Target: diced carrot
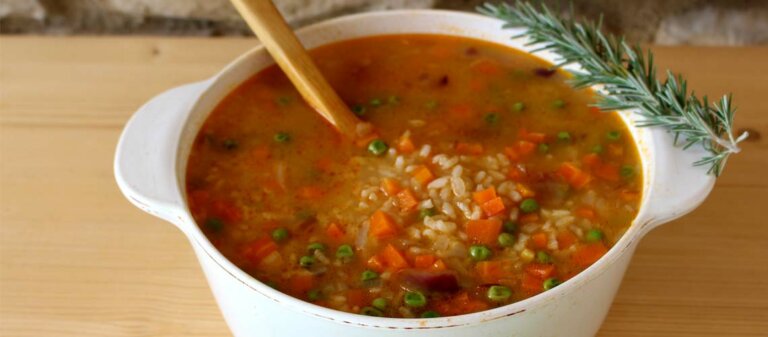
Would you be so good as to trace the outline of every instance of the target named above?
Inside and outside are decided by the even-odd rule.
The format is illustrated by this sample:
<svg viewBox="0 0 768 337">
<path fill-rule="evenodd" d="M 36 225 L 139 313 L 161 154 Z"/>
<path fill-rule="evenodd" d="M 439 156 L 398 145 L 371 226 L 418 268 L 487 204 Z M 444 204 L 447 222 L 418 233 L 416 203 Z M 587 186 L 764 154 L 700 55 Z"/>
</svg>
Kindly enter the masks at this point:
<svg viewBox="0 0 768 337">
<path fill-rule="evenodd" d="M 534 197 L 536 194 L 529 186 L 521 183 L 516 184 L 516 189 L 520 194 L 523 198 L 527 198 Z"/>
<path fill-rule="evenodd" d="M 515 282 L 515 278 L 514 265 L 510 261 L 497 260 L 493 261 L 483 261 L 479 262 L 475 265 L 475 269 L 480 281 L 485 284 L 510 284 Z"/>
<path fill-rule="evenodd" d="M 532 142 L 524 140 L 519 140 L 521 141 L 516 142 L 516 148 L 517 154 L 523 157 L 529 155 L 534 152 L 536 148 L 536 144 Z"/>
<path fill-rule="evenodd" d="M 585 268 L 589 266 L 601 258 L 608 250 L 603 243 L 594 243 L 590 244 L 587 244 L 580 247 L 572 254 L 571 258 L 574 264 L 580 267 Z"/>
<path fill-rule="evenodd" d="M 333 160 L 330 159 L 330 158 L 324 157 L 319 159 L 315 162 L 315 166 L 319 171 L 326 172 L 330 172 L 333 164 Z"/>
<path fill-rule="evenodd" d="M 390 178 L 383 178 L 381 184 L 381 188 L 382 190 L 387 196 L 392 197 L 394 196 L 399 192 L 401 188 L 397 180 Z"/>
<path fill-rule="evenodd" d="M 574 214 L 579 217 L 591 220 L 595 220 L 597 218 L 595 209 L 591 207 L 587 206 L 582 206 L 575 209 Z"/>
<path fill-rule="evenodd" d="M 471 220 L 467 222 L 465 231 L 470 241 L 483 244 L 492 245 L 496 244 L 499 235 L 502 227 L 502 222 L 497 219 L 480 219 L 476 220 Z"/>
<path fill-rule="evenodd" d="M 277 246 L 271 238 L 266 237 L 264 238 L 258 239 L 244 246 L 241 251 L 241 255 L 255 266 L 259 264 L 262 260 L 273 252 L 277 250 Z"/>
<path fill-rule="evenodd" d="M 377 255 L 382 266 L 387 270 L 395 271 L 409 267 L 409 263 L 401 252 L 391 244 L 387 244 Z"/>
<path fill-rule="evenodd" d="M 473 200 L 479 205 L 481 205 L 497 197 L 497 194 L 494 187 L 492 186 L 484 190 L 478 191 L 473 193 Z"/>
<path fill-rule="evenodd" d="M 492 216 L 500 213 L 505 210 L 505 206 L 500 196 L 490 200 L 482 204 L 481 208 L 484 212 L 486 216 Z"/>
<path fill-rule="evenodd" d="M 567 162 L 562 163 L 557 173 L 562 176 L 566 182 L 575 188 L 579 189 L 587 185 L 591 180 L 591 176 L 580 169 L 571 163 Z"/>
<path fill-rule="evenodd" d="M 229 223 L 238 222 L 242 219 L 242 213 L 239 207 L 234 204 L 234 203 L 220 199 L 212 202 L 211 207 L 211 213 L 219 218 L 224 221 Z"/>
<path fill-rule="evenodd" d="M 417 255 L 414 259 L 414 266 L 415 268 L 424 269 L 431 269 L 436 261 L 436 257 L 434 255 L 430 254 L 425 254 L 423 255 Z"/>
<path fill-rule="evenodd" d="M 470 68 L 479 73 L 486 75 L 496 75 L 500 73 L 501 69 L 496 61 L 492 59 L 487 58 L 483 58 L 474 62 L 470 66 Z"/>
<path fill-rule="evenodd" d="M 415 146 L 410 137 L 400 137 L 400 138 L 397 143 L 397 148 L 399 152 L 406 154 L 413 153 L 411 152 L 415 151 Z"/>
<path fill-rule="evenodd" d="M 594 153 L 592 153 L 585 155 L 582 159 L 582 163 L 583 163 L 585 167 L 592 168 L 600 164 L 601 160 L 598 154 Z"/>
<path fill-rule="evenodd" d="M 296 274 L 289 279 L 289 291 L 294 295 L 303 297 L 310 289 L 314 288 L 316 279 L 313 274 Z"/>
<path fill-rule="evenodd" d="M 508 171 L 507 173 L 507 177 L 514 181 L 518 181 L 517 182 L 525 180 L 526 176 L 526 173 L 522 170 L 516 166 L 511 166 Z"/>
<path fill-rule="evenodd" d="M 439 259 L 433 263 L 433 268 L 436 270 L 444 270 L 448 268 L 446 266 L 442 259 Z"/>
<path fill-rule="evenodd" d="M 539 214 L 537 213 L 528 213 L 530 214 L 525 214 L 519 217 L 519 222 L 523 224 L 534 223 L 540 220 Z"/>
<path fill-rule="evenodd" d="M 429 168 L 423 165 L 421 165 L 415 169 L 412 173 L 412 175 L 416 181 L 420 183 L 421 185 L 425 185 L 432 181 L 434 179 L 434 175 Z"/>
<path fill-rule="evenodd" d="M 554 275 L 556 269 L 555 265 L 551 264 L 535 263 L 529 263 L 524 269 L 526 273 L 541 279 L 546 279 Z"/>
<path fill-rule="evenodd" d="M 371 132 L 371 133 L 365 136 L 355 139 L 355 145 L 358 147 L 363 148 L 368 146 L 370 142 L 380 137 L 379 136 L 376 132 Z"/>
<path fill-rule="evenodd" d="M 521 284 L 521 288 L 526 292 L 530 294 L 535 294 L 541 292 L 543 289 L 543 285 L 544 279 L 536 277 L 527 273 L 523 275 Z"/>
<path fill-rule="evenodd" d="M 362 289 L 350 289 L 346 291 L 347 304 L 351 307 L 356 307 L 361 308 L 367 305 L 368 301 L 367 292 Z"/>
<path fill-rule="evenodd" d="M 302 199 L 312 200 L 316 200 L 320 198 L 325 194 L 323 189 L 321 187 L 314 185 L 307 186 L 303 186 L 297 189 L 297 196 Z"/>
<path fill-rule="evenodd" d="M 332 222 L 326 229 L 326 235 L 333 241 L 337 243 L 342 242 L 346 234 L 345 232 L 338 223 L 334 222 Z"/>
<path fill-rule="evenodd" d="M 521 127 L 518 134 L 518 138 L 527 141 L 535 143 L 540 143 L 545 141 L 547 137 L 546 134 L 538 132 L 530 132 L 526 130 L 528 129 L 522 128 Z"/>
<path fill-rule="evenodd" d="M 372 215 L 370 221 L 369 231 L 368 235 L 374 237 L 381 239 L 386 238 L 392 237 L 396 235 L 398 231 L 398 227 L 389 215 L 380 210 L 376 210 Z"/>
<path fill-rule="evenodd" d="M 410 189 L 405 189 L 397 193 L 395 199 L 395 204 L 404 212 L 409 212 L 414 210 L 418 205 L 419 201 Z"/>
<path fill-rule="evenodd" d="M 530 239 L 534 248 L 540 249 L 544 249 L 547 248 L 548 242 L 548 237 L 546 233 L 542 232 L 538 232 L 532 235 L 531 235 Z"/>
<path fill-rule="evenodd" d="M 596 176 L 600 178 L 611 182 L 615 182 L 620 179 L 619 168 L 616 164 L 606 163 L 597 166 L 593 168 L 593 172 Z"/>
<path fill-rule="evenodd" d="M 473 155 L 471 156 L 481 155 L 484 151 L 484 146 L 480 143 L 457 142 L 455 146 L 455 150 L 458 154 L 467 155 Z"/>
<path fill-rule="evenodd" d="M 567 249 L 577 242 L 578 240 L 574 233 L 567 229 L 559 232 L 556 237 L 558 243 L 558 247 L 561 251 Z"/>
</svg>

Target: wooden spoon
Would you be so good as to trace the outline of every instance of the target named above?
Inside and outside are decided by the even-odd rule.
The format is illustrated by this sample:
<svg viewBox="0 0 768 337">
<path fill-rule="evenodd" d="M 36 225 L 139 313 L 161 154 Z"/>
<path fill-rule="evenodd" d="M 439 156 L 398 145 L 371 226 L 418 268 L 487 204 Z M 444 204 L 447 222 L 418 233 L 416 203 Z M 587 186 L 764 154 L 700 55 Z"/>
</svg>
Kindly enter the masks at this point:
<svg viewBox="0 0 768 337">
<path fill-rule="evenodd" d="M 274 5 L 270 0 L 230 0 L 252 30 L 264 45 L 273 58 L 285 73 L 298 90 L 307 103 L 319 113 L 339 131 L 344 135 L 353 140 L 356 136 L 356 126 L 361 122 L 350 110 L 325 79 Z"/>
</svg>

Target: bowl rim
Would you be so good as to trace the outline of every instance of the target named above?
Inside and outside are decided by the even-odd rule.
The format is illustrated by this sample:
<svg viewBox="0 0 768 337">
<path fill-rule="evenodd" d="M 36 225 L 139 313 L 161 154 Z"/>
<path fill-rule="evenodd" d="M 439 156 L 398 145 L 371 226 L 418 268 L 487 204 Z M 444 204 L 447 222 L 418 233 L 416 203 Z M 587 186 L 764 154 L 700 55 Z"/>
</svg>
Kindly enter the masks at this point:
<svg viewBox="0 0 768 337">
<path fill-rule="evenodd" d="M 286 305 L 305 314 L 351 325 L 385 329 L 431 329 L 469 326 L 524 313 L 578 290 L 586 283 L 602 274 L 627 252 L 631 253 L 644 232 L 650 228 L 654 219 L 648 214 L 648 200 L 655 178 L 654 172 L 648 168 L 653 165 L 658 130 L 646 129 L 641 130 L 633 125 L 634 117 L 628 112 L 618 112 L 631 133 L 640 153 L 643 176 L 643 193 L 637 215 L 618 241 L 599 260 L 558 287 L 507 305 L 478 312 L 460 315 L 434 318 L 403 318 L 373 317 L 341 311 L 320 306 L 288 295 L 270 287 L 240 269 L 216 249 L 196 224 L 189 211 L 184 179 L 186 170 L 186 160 L 181 153 L 175 162 L 178 180 L 175 184 L 183 205 L 180 212 L 184 218 L 182 221 L 191 224 L 183 229 L 193 243 L 199 247 L 212 261 L 240 283 L 270 300 Z M 334 18 L 301 28 L 296 31 L 299 36 L 310 34 L 314 31 L 348 22 L 374 18 L 381 19 L 403 16 L 443 16 L 453 21 L 470 20 L 479 20 L 502 27 L 503 21 L 478 14 L 445 10 L 421 9 L 419 10 L 395 10 L 361 13 Z M 261 45 L 257 45 L 234 59 L 208 80 L 207 86 L 192 105 L 182 124 L 187 128 L 190 117 L 197 108 L 203 96 L 225 76 L 247 60 L 267 51 Z M 480 38 L 452 33 L 445 31 L 434 35 L 462 36 L 497 43 Z M 529 50 L 519 49 L 531 55 L 552 64 L 551 59 L 543 58 L 541 53 L 531 54 Z M 350 39 L 345 37 L 324 42 L 319 45 L 339 42 Z M 404 33 L 365 34 L 365 36 L 408 34 Z M 177 149 L 183 146 L 180 136 L 177 140 Z M 515 34 L 515 30 L 506 30 L 511 38 Z M 508 48 L 520 49 L 509 45 L 504 46 Z M 410 34 L 425 34 L 417 31 Z"/>
</svg>

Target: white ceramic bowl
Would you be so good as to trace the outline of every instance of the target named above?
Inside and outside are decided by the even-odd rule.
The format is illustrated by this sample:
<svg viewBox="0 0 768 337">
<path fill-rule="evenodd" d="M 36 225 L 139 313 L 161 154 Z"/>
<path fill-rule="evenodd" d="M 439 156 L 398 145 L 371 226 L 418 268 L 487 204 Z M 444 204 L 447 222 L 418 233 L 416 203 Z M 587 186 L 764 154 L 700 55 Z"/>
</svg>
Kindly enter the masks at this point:
<svg viewBox="0 0 768 337">
<path fill-rule="evenodd" d="M 691 164 L 705 153 L 700 148 L 684 151 L 674 146 L 671 135 L 660 129 L 633 127 L 634 115 L 622 112 L 622 117 L 629 126 L 642 157 L 644 184 L 642 204 L 638 216 L 622 238 L 604 257 L 580 274 L 554 289 L 525 300 L 495 309 L 466 315 L 428 319 L 403 319 L 370 317 L 342 312 L 314 305 L 278 292 L 241 271 L 212 246 L 191 217 L 184 192 L 185 169 L 192 142 L 206 117 L 232 89 L 273 62 L 263 47 L 258 46 L 237 59 L 208 80 L 172 89 L 154 98 L 138 110 L 127 124 L 119 141 L 114 165 L 116 179 L 121 190 L 132 203 L 147 212 L 177 225 L 189 238 L 226 320 L 235 336 L 310 336 L 314 337 L 445 336 L 590 336 L 596 333 L 607 312 L 639 240 L 652 228 L 688 213 L 702 202 L 713 186 L 714 179 L 701 168 L 693 168 Z M 477 15 L 443 11 L 390 11 L 349 16 L 328 21 L 299 30 L 298 35 L 307 48 L 347 39 L 384 34 L 419 33 L 452 35 L 480 39 L 528 51 L 523 39 L 510 40 L 520 30 L 501 30 L 501 21 Z M 555 54 L 541 53 L 539 57 L 553 62 Z"/>
</svg>

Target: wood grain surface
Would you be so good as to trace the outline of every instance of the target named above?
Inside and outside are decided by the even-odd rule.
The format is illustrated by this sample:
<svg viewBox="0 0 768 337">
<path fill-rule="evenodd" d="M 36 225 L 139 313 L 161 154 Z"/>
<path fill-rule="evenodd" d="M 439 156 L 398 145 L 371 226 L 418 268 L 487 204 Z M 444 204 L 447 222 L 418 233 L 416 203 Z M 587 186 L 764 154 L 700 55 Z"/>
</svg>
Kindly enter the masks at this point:
<svg viewBox="0 0 768 337">
<path fill-rule="evenodd" d="M 246 39 L 75 38 L 0 37 L 0 336 L 81 336 L 226 336 L 230 334 L 221 316 L 185 237 L 174 227 L 148 215 L 130 205 L 118 191 L 112 175 L 113 152 L 123 124 L 141 104 L 167 88 L 207 78 L 255 43 Z M 693 213 L 653 231 L 642 241 L 599 336 L 768 336 L 768 145 L 768 48 L 674 48 L 654 48 L 660 65 L 685 73 L 698 93 L 717 95 L 732 90 L 739 109 L 736 126 L 753 130 L 752 140 L 743 144 L 743 153 L 733 157 L 709 199 Z"/>
</svg>

